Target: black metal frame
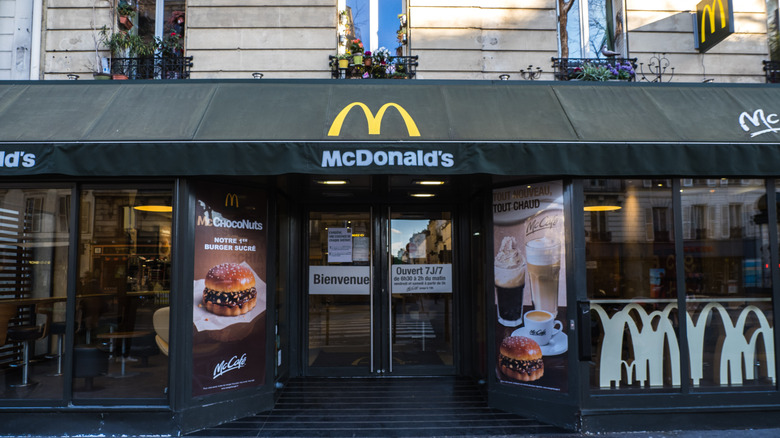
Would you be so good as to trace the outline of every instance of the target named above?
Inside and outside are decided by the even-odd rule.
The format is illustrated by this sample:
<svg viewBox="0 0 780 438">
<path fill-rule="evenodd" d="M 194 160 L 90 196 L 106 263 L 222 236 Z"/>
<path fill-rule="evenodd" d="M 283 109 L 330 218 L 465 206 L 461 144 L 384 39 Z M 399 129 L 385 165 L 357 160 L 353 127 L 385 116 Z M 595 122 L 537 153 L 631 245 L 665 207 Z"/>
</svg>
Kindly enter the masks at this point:
<svg viewBox="0 0 780 438">
<path fill-rule="evenodd" d="M 599 66 L 614 66 L 620 64 L 630 63 L 633 69 L 636 70 L 638 58 L 630 58 L 614 57 L 595 59 L 597 58 L 558 58 L 552 57 L 552 66 L 554 70 L 554 74 L 555 80 L 567 81 L 576 78 L 576 69 L 581 67 L 587 64 Z M 636 81 L 635 75 L 628 79 L 628 81 Z"/>
<path fill-rule="evenodd" d="M 414 79 L 416 75 L 416 69 L 418 65 L 418 56 L 390 56 L 387 63 L 378 65 L 374 64 L 367 66 L 364 64 L 353 64 L 351 58 L 348 68 L 339 68 L 338 63 L 338 57 L 331 55 L 329 57 L 329 63 L 331 70 L 331 75 L 333 79 L 363 79 L 364 73 L 369 72 L 369 77 L 365 79 Z M 388 66 L 392 66 L 396 66 L 396 73 L 388 75 L 384 70 Z"/>
<path fill-rule="evenodd" d="M 165 55 L 153 55 L 155 56 L 124 58 L 112 58 L 110 62 L 111 66 L 111 74 L 127 76 L 128 79 L 188 79 L 193 65 L 193 57 L 189 57 Z"/>
<path fill-rule="evenodd" d="M 771 61 L 763 60 L 763 70 L 765 73 L 765 83 L 780 83 L 780 62 L 776 61 Z"/>
</svg>

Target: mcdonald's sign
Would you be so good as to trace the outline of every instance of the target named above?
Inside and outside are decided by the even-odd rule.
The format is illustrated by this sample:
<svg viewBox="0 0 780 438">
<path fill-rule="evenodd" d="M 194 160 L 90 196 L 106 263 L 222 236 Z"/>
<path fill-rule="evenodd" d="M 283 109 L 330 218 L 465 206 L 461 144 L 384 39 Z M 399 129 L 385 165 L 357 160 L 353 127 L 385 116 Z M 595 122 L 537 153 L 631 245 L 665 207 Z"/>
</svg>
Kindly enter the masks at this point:
<svg viewBox="0 0 780 438">
<path fill-rule="evenodd" d="M 406 110 L 400 105 L 396 103 L 386 103 L 381 106 L 375 117 L 368 106 L 361 102 L 353 102 L 344 107 L 339 113 L 333 121 L 327 135 L 331 137 L 336 137 L 340 135 L 341 129 L 345 119 L 349 112 L 355 107 L 362 109 L 367 121 L 369 135 L 379 135 L 381 132 L 381 123 L 387 109 L 392 107 L 400 114 L 406 126 L 409 137 L 419 137 L 420 133 L 415 122 Z"/>
<path fill-rule="evenodd" d="M 695 45 L 699 52 L 704 53 L 730 35 L 734 32 L 734 22 L 733 15 L 732 0 L 703 0 L 697 4 L 694 27 Z"/>
<path fill-rule="evenodd" d="M 227 193 L 225 199 L 225 207 L 233 207 L 238 208 L 239 206 L 239 202 L 238 195 L 234 193 Z"/>
</svg>

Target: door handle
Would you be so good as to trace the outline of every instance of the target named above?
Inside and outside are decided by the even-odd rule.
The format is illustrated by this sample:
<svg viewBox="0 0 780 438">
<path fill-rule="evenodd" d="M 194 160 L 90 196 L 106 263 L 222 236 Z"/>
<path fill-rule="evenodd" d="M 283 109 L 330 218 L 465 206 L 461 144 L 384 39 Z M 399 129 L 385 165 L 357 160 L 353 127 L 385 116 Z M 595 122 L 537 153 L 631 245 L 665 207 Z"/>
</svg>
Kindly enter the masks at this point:
<svg viewBox="0 0 780 438">
<path fill-rule="evenodd" d="M 577 319 L 578 331 L 577 335 L 578 341 L 578 355 L 580 361 L 592 361 L 591 324 L 590 306 L 588 301 L 579 301 L 577 308 Z"/>
</svg>

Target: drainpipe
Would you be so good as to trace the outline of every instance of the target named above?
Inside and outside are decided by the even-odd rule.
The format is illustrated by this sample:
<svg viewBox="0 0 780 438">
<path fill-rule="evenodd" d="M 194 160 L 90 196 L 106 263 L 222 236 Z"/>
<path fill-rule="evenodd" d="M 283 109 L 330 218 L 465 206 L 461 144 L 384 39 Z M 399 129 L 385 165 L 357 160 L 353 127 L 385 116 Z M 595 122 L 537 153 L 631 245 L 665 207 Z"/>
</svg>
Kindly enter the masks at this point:
<svg viewBox="0 0 780 438">
<path fill-rule="evenodd" d="M 31 39 L 30 56 L 30 69 L 29 80 L 36 80 L 40 79 L 40 71 L 42 31 L 42 8 L 43 0 L 33 0 Z"/>
</svg>

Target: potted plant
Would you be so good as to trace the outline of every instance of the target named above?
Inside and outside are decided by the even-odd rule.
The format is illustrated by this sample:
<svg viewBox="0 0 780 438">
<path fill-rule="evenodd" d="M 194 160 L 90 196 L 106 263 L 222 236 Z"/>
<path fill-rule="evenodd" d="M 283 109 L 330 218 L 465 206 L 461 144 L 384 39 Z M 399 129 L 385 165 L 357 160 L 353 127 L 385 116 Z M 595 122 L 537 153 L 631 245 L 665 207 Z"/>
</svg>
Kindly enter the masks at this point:
<svg viewBox="0 0 780 438">
<path fill-rule="evenodd" d="M 131 16 L 135 13 L 135 8 L 131 4 L 124 0 L 120 0 L 117 6 L 116 10 L 119 17 L 119 22 L 124 28 L 128 30 L 132 28 L 133 24 Z"/>
<path fill-rule="evenodd" d="M 340 54 L 338 57 L 338 68 L 341 69 L 345 69 L 349 67 L 350 55 L 345 53 L 346 54 Z"/>
<path fill-rule="evenodd" d="M 612 78 L 613 76 L 609 66 L 603 65 L 597 65 L 586 61 L 581 67 L 575 79 L 583 81 L 606 81 Z"/>
<path fill-rule="evenodd" d="M 372 52 L 370 51 L 366 51 L 364 55 L 364 64 L 366 67 L 370 67 L 372 64 Z"/>
<path fill-rule="evenodd" d="M 363 56 L 364 48 L 363 44 L 360 39 L 355 38 L 350 41 L 349 48 L 348 52 L 352 54 L 352 59 L 354 64 L 363 65 Z"/>
</svg>

